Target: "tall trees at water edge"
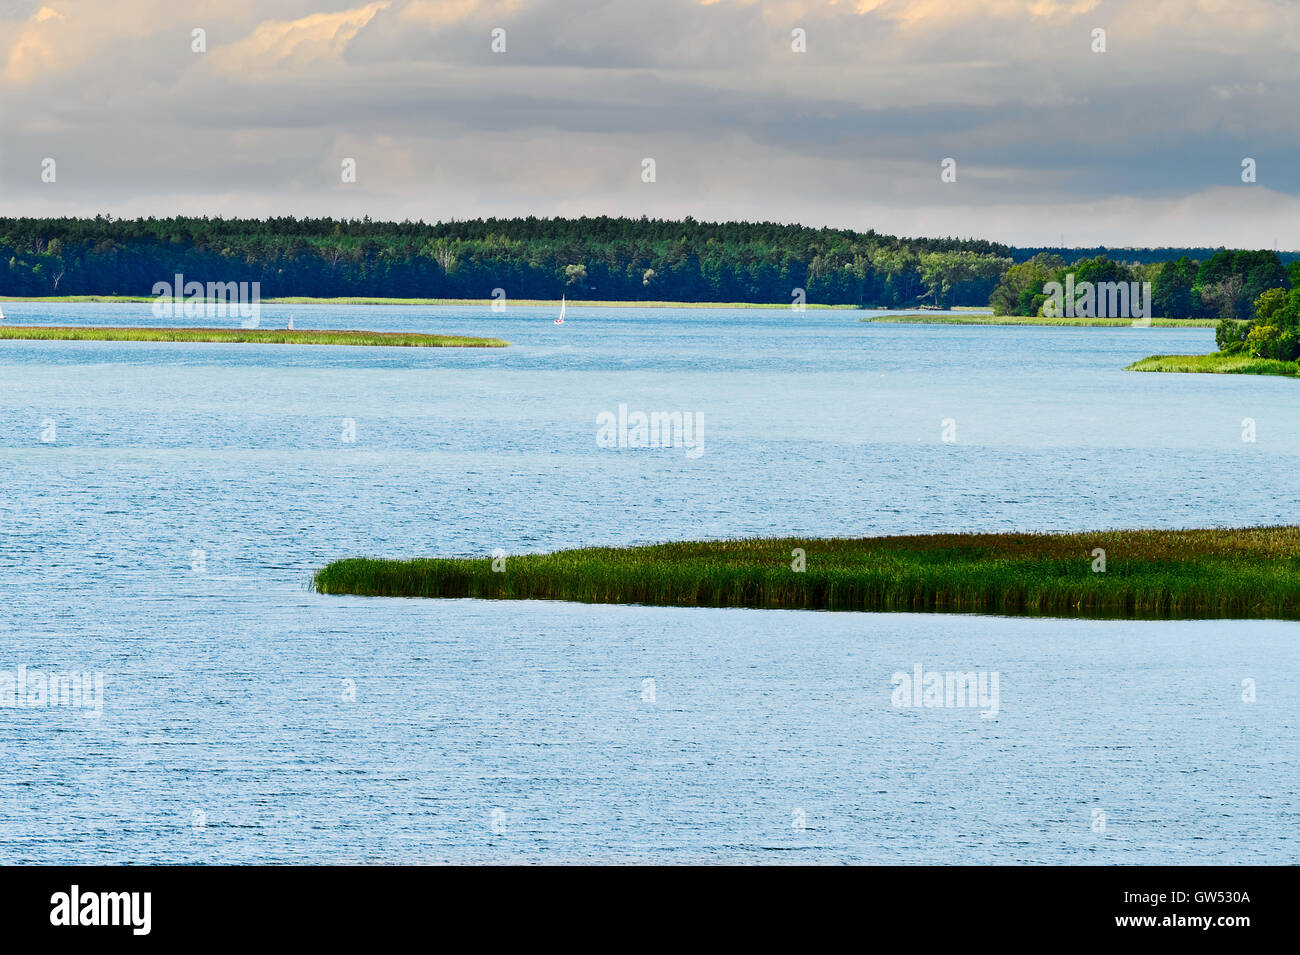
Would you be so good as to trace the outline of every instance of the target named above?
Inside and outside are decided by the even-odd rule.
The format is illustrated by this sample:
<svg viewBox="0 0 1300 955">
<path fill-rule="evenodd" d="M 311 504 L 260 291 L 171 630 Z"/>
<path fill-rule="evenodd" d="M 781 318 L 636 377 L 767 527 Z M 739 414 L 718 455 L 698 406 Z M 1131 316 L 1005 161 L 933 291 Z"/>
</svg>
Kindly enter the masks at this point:
<svg viewBox="0 0 1300 955">
<path fill-rule="evenodd" d="M 790 302 L 799 288 L 811 303 L 912 307 L 924 304 L 982 305 L 1010 260 L 1008 247 L 980 240 L 902 239 L 875 233 L 766 223 L 723 223 L 617 218 L 475 220 L 439 223 L 279 218 L 256 220 L 193 218 L 127 220 L 95 219 L 0 219 L 0 288 L 0 295 L 112 294 L 149 295 L 154 284 L 180 272 L 190 281 L 259 281 L 263 296 L 485 298 L 501 287 L 509 298 L 557 298 L 564 293 L 569 299 Z"/>
<path fill-rule="evenodd" d="M 91 219 L 0 219 L 0 295 L 31 296 L 94 294 L 151 296 L 154 284 L 182 273 L 189 282 L 260 282 L 262 297 L 488 298 L 500 287 L 509 299 L 560 298 L 595 300 L 790 303 L 801 288 L 810 303 L 906 308 L 992 305 L 997 314 L 1038 314 L 1046 297 L 1044 286 L 1074 270 L 1077 281 L 1152 281 L 1153 314 L 1168 317 L 1249 317 L 1261 292 L 1296 284 L 1273 251 L 1203 251 L 1198 259 L 1180 250 L 1119 250 L 1127 265 L 1103 253 L 1080 259 L 1076 250 L 1044 250 L 1021 262 L 1027 251 L 981 240 L 903 239 L 877 233 L 765 223 L 615 218 L 482 219 L 436 223 L 292 218 L 249 219 L 187 218 L 120 220 L 102 216 Z"/>
<path fill-rule="evenodd" d="M 1076 286 L 1084 282 L 1152 282 L 1152 314 L 1169 318 L 1214 318 L 1244 320 L 1255 316 L 1255 303 L 1263 293 L 1272 289 L 1290 290 L 1300 278 L 1300 262 L 1292 262 L 1289 272 L 1273 250 L 1247 251 L 1219 250 L 1199 262 L 1186 255 L 1163 263 L 1123 264 L 1102 255 L 1068 264 L 1057 254 L 1044 252 L 1006 269 L 989 300 L 997 315 L 1039 315 L 1048 297 L 1044 288 L 1048 282 L 1064 283 L 1067 273 L 1073 273 Z"/>
<path fill-rule="evenodd" d="M 1216 341 L 1221 351 L 1230 354 L 1244 353 L 1252 357 L 1288 361 L 1300 360 L 1300 285 L 1288 290 L 1277 286 L 1262 292 L 1253 303 L 1254 318 L 1246 323 L 1227 316 L 1221 320 L 1216 331 Z"/>
</svg>

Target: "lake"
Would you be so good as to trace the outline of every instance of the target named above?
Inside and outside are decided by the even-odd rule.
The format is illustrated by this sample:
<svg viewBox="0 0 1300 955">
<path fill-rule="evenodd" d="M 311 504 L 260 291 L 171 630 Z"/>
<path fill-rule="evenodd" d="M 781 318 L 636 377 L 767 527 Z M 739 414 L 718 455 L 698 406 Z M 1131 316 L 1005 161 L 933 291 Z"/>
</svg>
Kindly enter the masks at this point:
<svg viewBox="0 0 1300 955">
<path fill-rule="evenodd" d="M 73 863 L 546 861 L 976 863 L 1295 863 L 1300 769 L 1300 625 L 1269 621 L 1127 622 L 319 597 L 308 589 L 312 571 L 338 556 L 487 555 L 692 538 L 1294 524 L 1300 503 L 1300 385 L 1277 377 L 1127 374 L 1122 367 L 1146 354 L 1211 352 L 1214 330 L 872 325 L 850 310 L 596 309 L 577 304 L 560 327 L 546 308 L 262 306 L 262 326 L 424 331 L 505 337 L 508 350 L 0 341 L 0 674 L 82 672 L 103 677 L 101 706 L 0 706 L 0 863 Z M 691 412 L 700 423 L 700 451 L 599 447 L 596 418 L 623 405 L 634 412 Z M 923 670 L 997 675 L 998 709 L 895 706 L 894 675 Z M 149 305 L 5 303 L 9 324 L 156 325 Z"/>
</svg>

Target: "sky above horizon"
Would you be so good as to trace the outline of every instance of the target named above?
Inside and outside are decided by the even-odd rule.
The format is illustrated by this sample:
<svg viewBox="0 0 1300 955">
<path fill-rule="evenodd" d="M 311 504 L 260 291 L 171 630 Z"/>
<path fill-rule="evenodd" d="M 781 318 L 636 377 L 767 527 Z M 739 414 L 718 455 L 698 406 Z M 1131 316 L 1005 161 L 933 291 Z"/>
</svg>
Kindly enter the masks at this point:
<svg viewBox="0 0 1300 955">
<path fill-rule="evenodd" d="M 330 215 L 430 221 L 487 216 L 615 215 L 782 221 L 917 236 L 977 237 L 1019 245 L 1218 246 L 1300 249 L 1300 0 L 843 0 L 615 0 L 340 0 L 0 0 L 0 215 Z M 941 181 L 946 158 L 955 160 L 956 182 Z M 1246 158 L 1255 160 L 1256 182 L 1242 182 Z M 344 182 L 344 160 L 355 160 L 355 182 Z M 654 182 L 642 179 L 646 158 L 654 159 Z M 492 50 L 497 29 L 504 31 L 504 53 Z M 195 29 L 205 30 L 205 50 L 196 52 Z"/>
</svg>

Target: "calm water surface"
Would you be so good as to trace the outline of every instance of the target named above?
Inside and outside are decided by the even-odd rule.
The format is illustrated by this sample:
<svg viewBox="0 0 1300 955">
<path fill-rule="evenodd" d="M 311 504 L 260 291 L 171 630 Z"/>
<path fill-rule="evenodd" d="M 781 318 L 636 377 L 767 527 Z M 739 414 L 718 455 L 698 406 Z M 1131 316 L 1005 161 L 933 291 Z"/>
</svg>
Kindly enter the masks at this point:
<svg viewBox="0 0 1300 955">
<path fill-rule="evenodd" d="M 1300 391 L 1294 381 L 1242 376 L 1135 375 L 1121 368 L 1145 354 L 1212 351 L 1213 330 L 866 325 L 858 312 L 572 308 L 563 327 L 549 309 L 263 306 L 262 326 L 440 331 L 506 337 L 509 350 L 451 350 L 144 343 L 0 341 L 0 670 L 94 671 L 106 678 L 100 718 L 70 707 L 0 708 L 0 862 L 585 861 L 1295 863 L 1300 769 L 1300 626 L 1273 622 L 1141 623 L 317 597 L 306 588 L 312 570 L 340 555 L 479 555 L 704 537 L 1295 523 L 1300 499 Z M 598 448 L 595 416 L 618 408 L 702 415 L 704 452 Z M 999 710 L 894 707 L 892 674 L 916 667 L 999 674 Z M 9 323 L 155 325 L 149 305 L 5 304 Z"/>
</svg>

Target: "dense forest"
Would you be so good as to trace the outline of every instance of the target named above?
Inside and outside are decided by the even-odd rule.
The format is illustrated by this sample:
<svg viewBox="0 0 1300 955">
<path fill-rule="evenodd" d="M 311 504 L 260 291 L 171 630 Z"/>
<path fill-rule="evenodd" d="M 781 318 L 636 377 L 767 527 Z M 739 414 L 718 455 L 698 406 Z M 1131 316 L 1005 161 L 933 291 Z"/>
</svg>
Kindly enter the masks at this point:
<svg viewBox="0 0 1300 955">
<path fill-rule="evenodd" d="M 801 288 L 808 303 L 900 308 L 992 305 L 998 314 L 1037 314 L 1045 298 L 1044 285 L 1074 271 L 1077 281 L 1151 281 L 1156 316 L 1251 318 L 1257 296 L 1272 288 L 1290 289 L 1300 275 L 1293 254 L 1199 249 L 1121 250 L 1024 250 L 981 240 L 900 238 L 876 233 L 782 224 L 608 217 L 484 219 L 435 223 L 283 218 L 266 219 L 182 218 L 121 220 L 99 215 L 94 218 L 0 218 L 0 296 L 151 295 L 155 284 L 182 274 L 188 282 L 259 282 L 261 297 L 489 298 L 499 287 L 509 299 L 559 298 L 596 300 L 777 303 L 793 301 Z"/>
<path fill-rule="evenodd" d="M 1229 355 L 1242 354 L 1254 357 L 1292 362 L 1300 360 L 1300 273 L 1298 264 L 1292 263 L 1292 287 L 1289 291 L 1279 287 L 1262 292 L 1253 303 L 1253 316 L 1251 321 L 1243 322 L 1227 318 L 1222 319 L 1217 326 L 1216 341 L 1221 351 Z"/>
<path fill-rule="evenodd" d="M 1163 263 L 1186 257 L 1199 262 L 1208 259 L 1217 252 L 1225 250 L 1221 247 L 1168 247 L 1146 248 L 1097 246 L 1089 248 L 1041 247 L 1012 247 L 1010 255 L 1018 264 L 1042 254 L 1059 256 L 1068 266 L 1081 260 L 1105 257 L 1114 261 L 1135 264 Z M 1300 252 L 1278 252 L 1279 260 L 1285 265 L 1300 258 Z"/>
<path fill-rule="evenodd" d="M 1243 320 L 1255 317 L 1256 304 L 1262 294 L 1275 289 L 1285 292 L 1300 284 L 1300 260 L 1285 266 L 1274 251 L 1218 250 L 1199 261 L 1187 256 L 1160 262 L 1132 263 L 1116 262 L 1103 255 L 1067 263 L 1060 255 L 1044 252 L 1008 268 L 988 301 L 996 315 L 1039 315 L 1048 296 L 1045 290 L 1049 282 L 1064 283 L 1067 274 L 1072 274 L 1075 282 L 1151 282 L 1151 315 L 1174 318 L 1211 318 Z"/>
<path fill-rule="evenodd" d="M 261 297 L 489 298 L 498 287 L 510 298 L 548 298 L 788 303 L 801 288 L 809 303 L 898 307 L 982 305 L 1012 261 L 1008 247 L 980 240 L 902 239 L 875 233 L 766 223 L 710 223 L 640 218 L 488 219 L 437 223 L 281 218 L 263 220 L 200 218 L 96 219 L 0 219 L 1 296 L 105 294 L 149 296 L 155 284 L 181 272 L 189 282 L 261 282 Z"/>
</svg>

